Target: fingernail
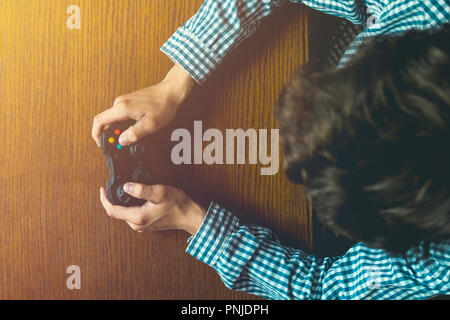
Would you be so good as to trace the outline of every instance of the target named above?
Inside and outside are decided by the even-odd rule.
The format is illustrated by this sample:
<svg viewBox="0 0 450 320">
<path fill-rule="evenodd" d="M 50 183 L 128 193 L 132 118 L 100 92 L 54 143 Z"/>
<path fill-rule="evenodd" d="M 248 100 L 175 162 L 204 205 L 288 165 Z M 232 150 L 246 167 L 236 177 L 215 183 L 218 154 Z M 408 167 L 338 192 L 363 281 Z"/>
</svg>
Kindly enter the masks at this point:
<svg viewBox="0 0 450 320">
<path fill-rule="evenodd" d="M 125 145 L 127 144 L 127 140 L 125 136 L 123 135 L 122 134 L 119 138 L 119 142 L 121 145 Z"/>
<path fill-rule="evenodd" d="M 128 193 L 133 191 L 133 184 L 131 183 L 126 183 L 123 188 L 125 192 L 127 192 Z"/>
</svg>

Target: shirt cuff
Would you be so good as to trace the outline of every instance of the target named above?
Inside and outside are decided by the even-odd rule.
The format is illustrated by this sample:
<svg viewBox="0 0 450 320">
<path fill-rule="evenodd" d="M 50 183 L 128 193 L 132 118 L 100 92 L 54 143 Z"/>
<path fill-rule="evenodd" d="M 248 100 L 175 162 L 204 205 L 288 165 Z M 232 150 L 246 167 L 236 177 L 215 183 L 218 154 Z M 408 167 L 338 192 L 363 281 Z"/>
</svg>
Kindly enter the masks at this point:
<svg viewBox="0 0 450 320">
<path fill-rule="evenodd" d="M 160 50 L 164 53 L 174 62 L 180 64 L 198 84 L 202 84 L 210 74 L 220 63 L 221 59 L 210 52 L 208 48 L 200 38 L 185 27 L 180 27 L 163 45 Z"/>
<path fill-rule="evenodd" d="M 207 264 L 212 267 L 214 267 L 219 257 L 229 241 L 231 234 L 239 227 L 239 219 L 231 214 L 231 213 L 217 204 L 212 202 L 209 207 L 203 222 L 197 233 L 188 239 L 188 245 L 186 252 L 195 258 Z"/>
</svg>

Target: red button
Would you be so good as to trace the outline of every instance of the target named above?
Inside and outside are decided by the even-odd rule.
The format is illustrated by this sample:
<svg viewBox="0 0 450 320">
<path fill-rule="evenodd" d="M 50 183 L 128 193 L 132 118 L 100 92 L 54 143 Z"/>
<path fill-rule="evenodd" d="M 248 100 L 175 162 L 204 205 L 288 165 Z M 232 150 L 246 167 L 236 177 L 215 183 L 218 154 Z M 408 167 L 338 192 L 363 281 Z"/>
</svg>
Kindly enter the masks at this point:
<svg viewBox="0 0 450 320">
<path fill-rule="evenodd" d="M 121 130 L 119 129 L 117 129 L 114 131 L 116 135 L 119 135 L 121 132 Z"/>
</svg>

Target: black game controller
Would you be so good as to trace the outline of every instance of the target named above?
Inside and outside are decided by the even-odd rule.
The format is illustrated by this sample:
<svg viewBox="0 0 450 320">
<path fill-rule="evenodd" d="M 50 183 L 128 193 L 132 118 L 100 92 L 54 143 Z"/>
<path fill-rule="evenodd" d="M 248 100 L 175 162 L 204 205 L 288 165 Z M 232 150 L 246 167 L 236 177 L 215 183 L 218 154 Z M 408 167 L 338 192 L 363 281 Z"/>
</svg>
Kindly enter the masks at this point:
<svg viewBox="0 0 450 320">
<path fill-rule="evenodd" d="M 123 185 L 127 182 L 133 182 L 147 184 L 151 184 L 151 178 L 150 167 L 145 163 L 149 161 L 150 147 L 147 138 L 129 146 L 121 146 L 118 141 L 120 134 L 134 124 L 135 120 L 127 120 L 129 121 L 118 122 L 111 125 L 102 133 L 100 141 L 101 147 L 108 159 L 107 165 L 111 168 L 110 174 L 106 189 L 106 193 L 108 198 L 112 204 L 129 207 L 132 206 L 140 206 L 146 202 L 145 200 L 134 198 L 123 190 Z"/>
</svg>

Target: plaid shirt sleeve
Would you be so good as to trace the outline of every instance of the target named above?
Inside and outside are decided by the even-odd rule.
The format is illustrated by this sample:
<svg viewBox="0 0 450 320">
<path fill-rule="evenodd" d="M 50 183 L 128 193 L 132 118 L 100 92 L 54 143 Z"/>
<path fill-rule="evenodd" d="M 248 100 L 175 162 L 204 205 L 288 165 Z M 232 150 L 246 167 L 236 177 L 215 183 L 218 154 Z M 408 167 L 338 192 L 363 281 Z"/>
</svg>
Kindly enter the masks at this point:
<svg viewBox="0 0 450 320">
<path fill-rule="evenodd" d="M 370 248 L 362 244 L 355 245 L 343 256 L 320 259 L 304 252 L 283 246 L 269 229 L 259 226 L 240 224 L 239 219 L 215 203 L 211 203 L 202 225 L 196 235 L 188 239 L 187 252 L 199 260 L 214 268 L 228 288 L 246 292 L 270 299 L 423 299 L 438 295 L 450 294 L 450 241 L 431 245 L 427 257 L 423 258 L 423 247 L 411 251 L 402 257 L 391 256 L 382 250 Z"/>
<path fill-rule="evenodd" d="M 182 66 L 192 77 L 199 84 L 203 83 L 222 61 L 229 52 L 252 34 L 263 19 L 271 14 L 275 8 L 286 2 L 303 4 L 317 10 L 346 19 L 355 24 L 365 25 L 364 31 L 356 37 L 344 54 L 339 63 L 339 67 L 345 65 L 356 52 L 359 46 L 369 38 L 383 34 L 400 33 L 413 28 L 423 29 L 432 27 L 449 21 L 450 17 L 449 6 L 449 0 L 394 0 L 388 2 L 384 0 L 273 0 L 206 0 L 197 13 L 175 32 L 161 47 L 161 51 L 174 61 Z"/>
<path fill-rule="evenodd" d="M 176 31 L 160 49 L 175 62 L 181 65 L 192 77 L 199 84 L 203 83 L 229 52 L 252 34 L 263 19 L 271 14 L 275 8 L 286 2 L 301 3 L 324 12 L 348 19 L 354 23 L 365 23 L 366 16 L 363 6 L 356 0 L 342 0 L 338 1 L 322 0 L 293 0 L 289 1 L 285 0 L 206 0 L 195 15 Z"/>
<path fill-rule="evenodd" d="M 395 0 L 387 2 L 380 0 L 366 0 L 367 11 L 370 16 L 364 29 L 352 42 L 340 60 L 337 67 L 344 67 L 356 53 L 361 45 L 371 38 L 389 34 L 400 34 L 412 29 L 416 29 L 420 30 L 432 28 L 450 21 L 450 0 Z"/>
</svg>

